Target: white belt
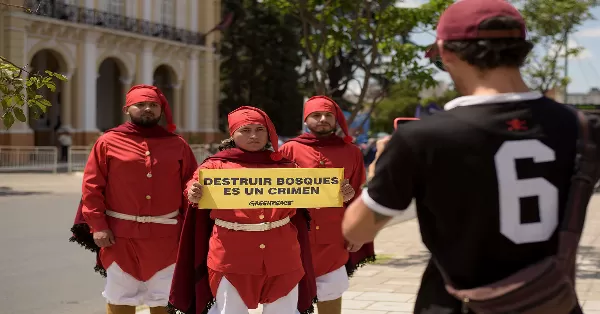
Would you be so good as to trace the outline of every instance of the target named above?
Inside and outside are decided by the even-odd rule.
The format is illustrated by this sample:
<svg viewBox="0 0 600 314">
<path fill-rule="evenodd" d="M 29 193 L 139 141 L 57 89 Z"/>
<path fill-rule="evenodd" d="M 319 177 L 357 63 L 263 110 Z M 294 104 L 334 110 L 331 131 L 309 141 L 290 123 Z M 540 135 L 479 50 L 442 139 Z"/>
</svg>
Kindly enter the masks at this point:
<svg viewBox="0 0 600 314">
<path fill-rule="evenodd" d="M 290 217 L 286 217 L 277 221 L 261 223 L 257 224 L 243 224 L 232 222 L 225 221 L 220 219 L 215 219 L 215 225 L 231 230 L 240 231 L 266 231 L 284 226 L 290 222 Z"/>
<path fill-rule="evenodd" d="M 120 213 L 109 210 L 106 210 L 106 215 L 119 219 L 138 222 L 141 223 L 147 223 L 166 224 L 173 225 L 178 223 L 178 219 L 171 219 L 178 216 L 179 212 L 178 210 L 165 215 L 159 216 L 138 216 Z"/>
</svg>

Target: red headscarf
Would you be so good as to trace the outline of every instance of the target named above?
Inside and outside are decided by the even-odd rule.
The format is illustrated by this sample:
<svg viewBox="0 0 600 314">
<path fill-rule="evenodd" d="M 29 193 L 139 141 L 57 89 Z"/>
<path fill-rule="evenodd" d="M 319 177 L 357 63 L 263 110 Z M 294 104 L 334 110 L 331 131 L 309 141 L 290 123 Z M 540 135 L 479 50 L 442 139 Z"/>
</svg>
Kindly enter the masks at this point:
<svg viewBox="0 0 600 314">
<path fill-rule="evenodd" d="M 269 138 L 274 152 L 270 153 L 271 160 L 278 161 L 282 159 L 282 155 L 278 152 L 278 136 L 272 122 L 266 113 L 257 108 L 249 106 L 242 106 L 233 111 L 228 114 L 228 124 L 230 132 L 230 137 L 238 129 L 243 126 L 251 124 L 259 124 L 267 128 Z"/>
<path fill-rule="evenodd" d="M 172 112 L 169 104 L 166 98 L 159 88 L 154 86 L 146 85 L 134 85 L 128 92 L 126 96 L 126 102 L 123 108 L 123 110 L 134 104 L 144 102 L 153 102 L 159 104 L 164 112 L 167 123 L 167 129 L 169 132 L 173 132 L 176 130 L 176 126 L 173 122 Z"/>
<path fill-rule="evenodd" d="M 342 140 L 346 143 L 352 143 L 352 138 L 349 134 L 347 123 L 342 111 L 338 105 L 331 99 L 325 96 L 313 96 L 305 103 L 304 108 L 304 122 L 310 114 L 314 112 L 329 112 L 333 114 L 338 124 L 342 130 L 345 136 Z"/>
</svg>

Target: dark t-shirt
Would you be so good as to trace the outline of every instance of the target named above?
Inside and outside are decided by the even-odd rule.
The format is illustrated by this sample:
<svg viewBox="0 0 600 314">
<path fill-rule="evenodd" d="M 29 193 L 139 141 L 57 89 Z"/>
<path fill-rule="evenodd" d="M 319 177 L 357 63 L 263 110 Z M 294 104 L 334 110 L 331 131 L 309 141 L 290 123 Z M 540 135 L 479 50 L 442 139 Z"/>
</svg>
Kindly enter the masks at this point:
<svg viewBox="0 0 600 314">
<path fill-rule="evenodd" d="M 563 216 L 575 159 L 575 146 L 578 130 L 576 117 L 572 110 L 535 92 L 527 93 L 461 97 L 447 104 L 444 112 L 399 126 L 377 162 L 375 176 L 361 196 L 367 205 L 378 213 L 390 216 L 399 214 L 415 199 L 423 242 L 450 276 L 456 287 L 464 289 L 489 284 L 556 252 L 558 226 Z M 430 262 L 424 274 L 414 313 L 459 313 L 460 303 L 445 292 L 439 270 Z"/>
</svg>

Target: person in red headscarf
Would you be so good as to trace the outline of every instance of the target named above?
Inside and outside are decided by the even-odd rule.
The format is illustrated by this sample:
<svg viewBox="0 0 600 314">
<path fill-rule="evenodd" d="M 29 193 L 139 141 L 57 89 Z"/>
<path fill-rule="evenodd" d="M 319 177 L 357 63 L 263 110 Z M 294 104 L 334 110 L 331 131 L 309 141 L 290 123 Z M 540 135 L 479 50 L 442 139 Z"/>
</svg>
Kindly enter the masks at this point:
<svg viewBox="0 0 600 314">
<path fill-rule="evenodd" d="M 352 143 L 352 138 L 349 134 L 346 120 L 339 106 L 330 98 L 323 96 L 316 96 L 309 99 L 304 106 L 304 121 L 310 132 L 289 140 L 281 148 L 281 153 L 286 157 L 296 162 L 302 168 L 344 168 L 345 183 L 341 187 L 344 202 L 344 206 L 339 208 L 315 208 L 309 210 L 312 218 L 310 237 L 312 254 L 317 284 L 318 308 L 319 314 L 341 314 L 341 295 L 349 288 L 349 276 L 361 265 L 369 261 L 373 261 L 375 257 L 373 244 L 357 245 L 345 242 L 341 228 L 342 219 L 347 205 L 358 196 L 360 189 L 365 182 L 366 176 L 362 154 L 359 148 Z M 343 138 L 336 135 L 336 125 L 339 125 L 345 136 Z"/>
<path fill-rule="evenodd" d="M 107 277 L 103 295 L 107 302 L 107 314 L 134 314 L 138 305 L 148 305 L 152 314 L 167 314 L 167 306 L 181 228 L 182 215 L 187 207 L 187 200 L 182 196 L 187 183 L 197 167 L 197 162 L 191 148 L 183 138 L 174 133 L 175 127 L 167 100 L 157 87 L 137 84 L 128 91 L 123 112 L 130 117 L 130 121 L 107 131 L 98 139 L 93 147 L 84 171 L 82 189 L 82 197 L 73 228 L 72 242 L 77 242 L 98 254 L 96 270 Z M 158 124 L 163 113 L 167 122 L 166 129 Z"/>
<path fill-rule="evenodd" d="M 245 313 L 263 303 L 263 314 L 282 314 L 313 313 L 312 303 L 317 293 L 309 247 L 307 211 L 285 208 L 251 208 L 253 209 L 220 210 L 188 209 L 185 219 L 170 299 L 172 312 L 184 313 L 235 314 Z M 258 108 L 243 106 L 228 114 L 228 122 L 231 137 L 223 142 L 218 153 L 208 158 L 200 165 L 199 169 L 284 168 L 295 168 L 295 163 L 283 158 L 278 151 L 278 138 L 274 127 L 268 116 Z M 198 182 L 198 171 L 188 185 L 186 195 L 192 207 L 196 206 L 202 196 L 201 186 Z M 267 230 L 255 230 L 267 222 L 271 223 Z M 236 224 L 235 231 L 232 224 Z"/>
</svg>

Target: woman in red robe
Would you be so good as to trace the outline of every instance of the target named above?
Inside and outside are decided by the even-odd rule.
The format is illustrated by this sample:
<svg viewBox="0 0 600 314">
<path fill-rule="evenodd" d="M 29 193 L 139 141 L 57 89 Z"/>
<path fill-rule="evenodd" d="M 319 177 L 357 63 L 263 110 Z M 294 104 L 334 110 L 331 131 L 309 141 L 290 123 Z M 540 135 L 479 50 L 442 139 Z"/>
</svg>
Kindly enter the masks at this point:
<svg viewBox="0 0 600 314">
<path fill-rule="evenodd" d="M 245 313 L 263 303 L 263 314 L 283 314 L 312 313 L 313 309 L 312 303 L 317 294 L 309 246 L 307 213 L 305 209 L 298 210 L 285 208 L 255 208 L 239 210 L 188 210 L 184 224 L 170 299 L 171 309 L 185 313 L 234 314 Z M 230 113 L 228 119 L 231 138 L 223 142 L 218 153 L 208 158 L 200 165 L 199 169 L 282 168 L 296 167 L 295 163 L 282 158 L 278 151 L 278 138 L 274 127 L 268 116 L 260 109 L 244 106 Z M 193 207 L 202 196 L 197 172 L 188 184 L 187 196 Z M 271 229 L 264 231 L 252 230 L 266 222 L 271 222 Z M 234 231 L 232 223 L 237 223 Z"/>
</svg>

